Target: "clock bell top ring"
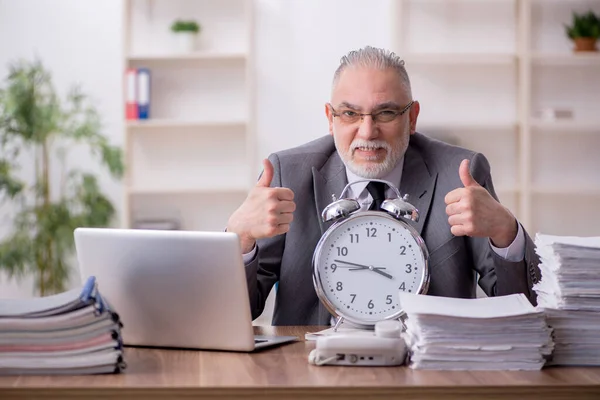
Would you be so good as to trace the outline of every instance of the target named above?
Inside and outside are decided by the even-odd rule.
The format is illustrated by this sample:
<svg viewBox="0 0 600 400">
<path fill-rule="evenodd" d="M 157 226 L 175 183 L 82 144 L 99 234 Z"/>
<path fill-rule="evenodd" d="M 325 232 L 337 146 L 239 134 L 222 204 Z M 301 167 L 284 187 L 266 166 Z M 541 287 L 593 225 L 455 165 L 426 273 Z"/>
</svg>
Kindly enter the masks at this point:
<svg viewBox="0 0 600 400">
<path fill-rule="evenodd" d="M 382 202 L 380 209 L 398 219 L 404 218 L 417 223 L 419 219 L 419 213 L 416 207 L 407 202 L 408 196 L 406 193 L 403 198 L 398 190 L 393 184 L 388 181 L 377 179 L 361 179 L 346 185 L 341 194 L 339 200 L 336 199 L 335 194 L 332 194 L 332 203 L 325 207 L 321 215 L 323 222 L 327 222 L 333 220 L 347 217 L 361 208 L 359 203 L 356 199 L 344 197 L 350 186 L 356 183 L 363 182 L 381 182 L 387 185 L 395 192 L 397 197 L 392 199 L 387 199 Z"/>
</svg>

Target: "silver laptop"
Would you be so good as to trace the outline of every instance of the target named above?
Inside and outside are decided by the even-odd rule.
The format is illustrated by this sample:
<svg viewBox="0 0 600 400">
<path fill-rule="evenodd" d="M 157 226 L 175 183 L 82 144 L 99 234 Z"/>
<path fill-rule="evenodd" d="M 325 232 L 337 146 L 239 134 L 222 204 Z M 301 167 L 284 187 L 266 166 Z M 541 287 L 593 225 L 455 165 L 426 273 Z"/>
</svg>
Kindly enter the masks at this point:
<svg viewBox="0 0 600 400">
<path fill-rule="evenodd" d="M 185 348 L 242 351 L 250 351 L 296 340 L 294 336 L 255 336 L 253 332 L 246 277 L 237 234 L 223 232 L 166 231 L 154 230 L 87 228 L 77 228 L 74 233 L 78 263 L 82 281 L 91 275 L 96 276 L 100 292 L 120 316 L 124 326 L 122 334 L 124 345 L 175 348 Z"/>
</svg>

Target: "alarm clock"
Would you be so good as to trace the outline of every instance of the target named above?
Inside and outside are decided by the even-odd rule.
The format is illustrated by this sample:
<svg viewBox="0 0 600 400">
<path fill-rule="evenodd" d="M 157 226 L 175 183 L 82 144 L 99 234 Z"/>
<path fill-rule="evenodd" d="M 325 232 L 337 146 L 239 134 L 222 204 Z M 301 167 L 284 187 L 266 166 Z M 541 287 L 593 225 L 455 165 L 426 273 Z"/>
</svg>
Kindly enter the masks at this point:
<svg viewBox="0 0 600 400">
<path fill-rule="evenodd" d="M 402 197 L 398 189 L 388 181 L 375 179 L 357 181 L 347 184 L 338 199 L 332 194 L 332 202 L 321 212 L 323 222 L 334 221 L 321 237 L 313 254 L 313 282 L 319 299 L 332 315 L 338 318 L 334 331 L 345 319 L 360 328 L 372 329 L 377 322 L 382 320 L 403 319 L 404 314 L 399 303 L 399 291 L 423 294 L 427 292 L 429 281 L 428 260 L 429 254 L 423 239 L 411 224 L 419 219 L 418 210 L 407 201 L 408 195 Z M 381 181 L 395 191 L 396 198 L 388 198 L 382 202 L 379 210 L 360 211 L 360 204 L 356 199 L 344 197 L 350 185 L 365 181 Z"/>
</svg>

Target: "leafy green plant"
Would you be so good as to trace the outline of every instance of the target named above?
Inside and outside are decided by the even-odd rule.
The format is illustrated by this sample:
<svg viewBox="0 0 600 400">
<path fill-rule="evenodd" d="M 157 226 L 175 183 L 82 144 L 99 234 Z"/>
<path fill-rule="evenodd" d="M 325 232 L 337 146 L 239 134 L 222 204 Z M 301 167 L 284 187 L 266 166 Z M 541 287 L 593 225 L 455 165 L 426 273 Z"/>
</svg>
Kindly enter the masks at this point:
<svg viewBox="0 0 600 400">
<path fill-rule="evenodd" d="M 81 226 L 101 227 L 109 225 L 116 211 L 108 198 L 101 192 L 96 176 L 83 170 L 66 168 L 67 149 L 77 145 L 84 145 L 115 178 L 122 177 L 124 170 L 122 150 L 109 144 L 107 138 L 101 134 L 102 125 L 98 113 L 78 87 L 74 87 L 64 99 L 59 98 L 49 73 L 38 59 L 32 62 L 20 61 L 10 64 L 9 73 L 0 90 L 0 141 L 2 148 L 0 155 L 0 202 L 11 202 L 16 211 L 13 215 L 13 230 L 0 241 L 0 270 L 4 270 L 12 280 L 32 273 L 35 277 L 37 291 L 41 296 L 64 291 L 69 274 L 69 259 L 73 254 L 74 247 L 73 230 Z M 27 183 L 17 175 L 18 161 L 33 157 L 34 175 L 31 183 Z M 60 184 L 56 185 L 56 179 L 51 181 L 51 172 L 62 171 Z"/>
<path fill-rule="evenodd" d="M 600 20 L 598 16 L 591 10 L 586 13 L 580 14 L 573 12 L 572 17 L 572 23 L 569 25 L 565 25 L 565 31 L 569 38 L 573 40 L 577 38 L 591 38 L 598 39 L 600 36 Z"/>
<path fill-rule="evenodd" d="M 171 26 L 171 30 L 176 33 L 179 32 L 188 32 L 199 33 L 201 28 L 200 26 L 196 21 L 192 20 L 175 20 Z"/>
</svg>

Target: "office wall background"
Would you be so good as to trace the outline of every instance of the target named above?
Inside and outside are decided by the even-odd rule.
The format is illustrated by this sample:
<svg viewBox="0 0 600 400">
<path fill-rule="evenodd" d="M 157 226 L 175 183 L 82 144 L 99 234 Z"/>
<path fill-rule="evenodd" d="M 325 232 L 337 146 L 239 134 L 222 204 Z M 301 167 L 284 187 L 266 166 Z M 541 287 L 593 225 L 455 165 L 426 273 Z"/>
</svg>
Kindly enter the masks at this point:
<svg viewBox="0 0 600 400">
<path fill-rule="evenodd" d="M 455 137 L 460 143 L 488 155 L 494 171 L 496 188 L 502 201 L 516 212 L 530 232 L 588 235 L 599 235 L 600 217 L 596 206 L 600 193 L 600 160 L 595 155 L 600 145 L 597 106 L 600 102 L 600 57 L 572 55 L 572 44 L 565 36 L 561 25 L 569 20 L 571 10 L 584 11 L 591 8 L 600 14 L 600 0 L 518 0 L 254 0 L 255 27 L 252 60 L 254 81 L 255 114 L 251 116 L 256 134 L 251 144 L 255 169 L 270 152 L 300 144 L 327 133 L 323 104 L 328 100 L 332 74 L 344 52 L 369 44 L 384 47 L 400 47 L 413 54 L 405 53 L 416 97 L 423 103 L 418 127 L 428 134 Z M 124 144 L 122 79 L 125 62 L 123 51 L 123 0 L 0 0 L 0 80 L 6 76 L 8 61 L 38 56 L 52 72 L 57 87 L 64 93 L 71 84 L 78 83 L 95 102 L 104 120 L 104 132 L 114 144 Z M 26 297 L 32 294 L 31 278 L 16 284 L 0 274 L 0 297 Z M 124 185 L 111 180 L 103 170 L 100 183 L 118 208 L 117 225 L 123 214 Z M 536 113 L 552 107 L 573 107 L 576 117 L 572 121 L 541 120 Z M 194 222 L 207 222 L 203 208 L 211 194 L 202 194 L 204 203 L 195 202 L 200 197 L 187 197 Z M 73 148 L 68 162 L 84 169 L 97 169 L 83 149 Z M 0 205 L 0 237 L 8 232 L 11 206 Z M 21 177 L 31 180 L 33 171 L 32 155 L 23 154 Z M 524 16 L 522 5 L 530 6 L 531 16 L 520 30 L 517 15 Z M 228 152 L 225 138 L 212 141 L 219 151 Z M 227 220 L 212 216 L 211 224 L 219 229 Z M 177 158 L 175 174 L 189 166 Z M 60 170 L 52 171 L 53 185 L 60 183 Z M 163 141 L 154 143 L 160 148 L 171 136 L 153 135 Z M 235 195 L 223 201 L 229 208 L 236 199 Z M 407 18 L 393 14 L 403 6 Z M 195 145 L 203 145 L 206 140 L 195 135 Z M 238 153 L 230 150 L 226 164 Z M 151 6 L 158 0 L 138 0 Z M 72 286 L 78 283 L 78 275 L 74 272 Z M 179 134 L 180 144 L 188 138 Z M 188 163 L 195 156 L 188 151 Z M 172 157 L 168 151 L 161 156 Z"/>
<path fill-rule="evenodd" d="M 390 38 L 389 10 L 390 0 L 285 0 L 259 0 L 255 2 L 256 89 L 257 105 L 256 109 L 257 157 L 266 157 L 270 152 L 299 144 L 327 133 L 327 128 L 323 105 L 328 99 L 331 77 L 341 56 L 351 49 L 369 44 L 377 46 L 388 46 Z M 100 2 L 89 0 L 0 0 L 0 77 L 6 77 L 8 63 L 21 57 L 31 58 L 37 55 L 52 72 L 57 88 L 63 93 L 70 84 L 78 83 L 95 101 L 104 121 L 104 131 L 114 144 L 123 144 L 123 122 L 121 81 L 123 69 L 122 46 L 122 0 L 107 0 Z M 21 282 L 8 281 L 4 275 L 0 275 L 0 297 L 31 297 L 33 283 L 32 279 L 25 279 Z M 101 184 L 116 206 L 121 207 L 122 185 L 111 180 L 105 172 L 101 174 Z M 71 149 L 69 162 L 84 168 L 98 170 L 83 149 Z M 0 235 L 6 235 L 9 229 L 8 220 L 12 210 L 5 204 L 0 209 Z M 26 163 L 32 158 L 25 154 L 21 177 L 32 178 L 33 166 Z M 53 171 L 53 181 L 57 183 L 61 172 Z M 78 275 L 73 273 L 73 284 L 77 283 Z"/>
</svg>

